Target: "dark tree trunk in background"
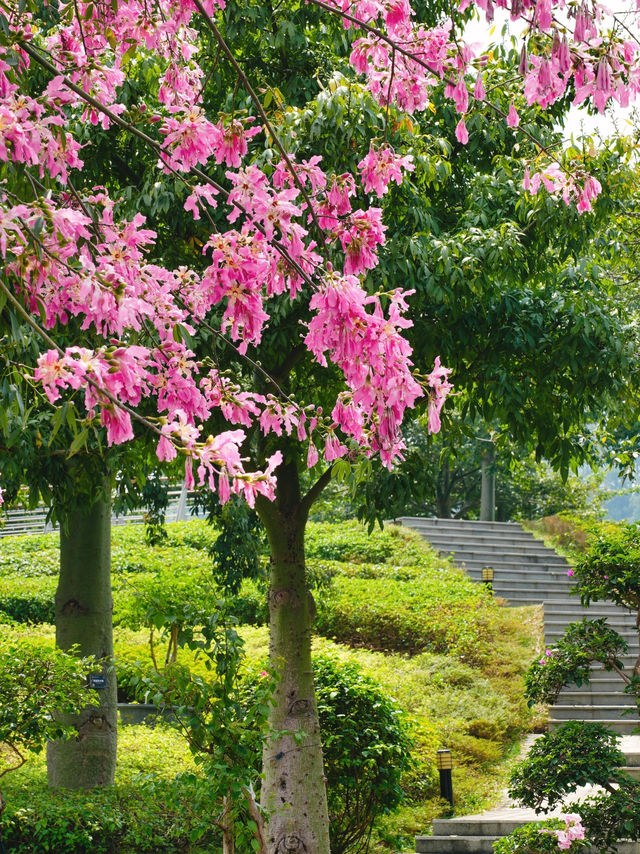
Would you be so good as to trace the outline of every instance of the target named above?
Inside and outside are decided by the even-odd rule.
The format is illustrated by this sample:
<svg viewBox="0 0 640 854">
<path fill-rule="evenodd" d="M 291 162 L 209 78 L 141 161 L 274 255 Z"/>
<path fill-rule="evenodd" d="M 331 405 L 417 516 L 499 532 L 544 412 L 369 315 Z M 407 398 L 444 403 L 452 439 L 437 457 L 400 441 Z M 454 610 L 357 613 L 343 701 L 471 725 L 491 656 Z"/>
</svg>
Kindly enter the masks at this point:
<svg viewBox="0 0 640 854">
<path fill-rule="evenodd" d="M 495 521 L 495 447 L 491 441 L 483 455 L 481 466 L 481 502 L 480 519 L 483 521 Z"/>
</svg>

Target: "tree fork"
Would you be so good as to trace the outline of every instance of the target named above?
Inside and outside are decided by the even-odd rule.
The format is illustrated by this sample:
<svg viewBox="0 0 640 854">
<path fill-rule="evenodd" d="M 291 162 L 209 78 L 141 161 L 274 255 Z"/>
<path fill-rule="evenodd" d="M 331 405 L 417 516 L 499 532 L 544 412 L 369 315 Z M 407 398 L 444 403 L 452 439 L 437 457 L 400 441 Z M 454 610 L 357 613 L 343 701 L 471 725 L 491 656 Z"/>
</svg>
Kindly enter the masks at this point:
<svg viewBox="0 0 640 854">
<path fill-rule="evenodd" d="M 60 529 L 60 574 L 55 599 L 56 631 L 56 645 L 67 652 L 74 646 L 81 656 L 96 656 L 95 674 L 106 681 L 97 679 L 94 686 L 99 698 L 98 704 L 85 707 L 79 715 L 69 719 L 77 731 L 77 736 L 49 743 L 47 750 L 48 783 L 55 788 L 84 789 L 114 784 L 117 738 L 117 692 L 115 671 L 110 664 L 113 654 L 110 534 L 111 530 L 111 515 L 110 500 L 102 497 L 89 507 L 71 511 Z M 104 495 L 109 495 L 109 484 L 104 485 Z"/>
</svg>

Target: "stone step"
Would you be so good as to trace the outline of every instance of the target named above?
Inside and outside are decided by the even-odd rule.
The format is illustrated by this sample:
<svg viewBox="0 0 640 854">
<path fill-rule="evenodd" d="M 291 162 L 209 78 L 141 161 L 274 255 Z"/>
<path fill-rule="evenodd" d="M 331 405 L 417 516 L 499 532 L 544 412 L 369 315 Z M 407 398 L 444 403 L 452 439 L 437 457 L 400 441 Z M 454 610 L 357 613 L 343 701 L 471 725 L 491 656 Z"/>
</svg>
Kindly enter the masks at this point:
<svg viewBox="0 0 640 854">
<path fill-rule="evenodd" d="M 563 563 L 568 564 L 563 557 L 544 547 L 536 544 L 519 543 L 511 540 L 505 541 L 498 538 L 493 542 L 479 542 L 474 538 L 469 538 L 465 540 L 438 535 L 425 537 L 436 550 L 463 554 L 471 552 L 478 552 L 483 555 L 490 554 L 500 555 L 501 553 L 512 554 L 529 558 L 539 558 L 555 563 Z"/>
<path fill-rule="evenodd" d="M 564 689 L 559 696 L 559 703 L 564 706 L 581 706 L 585 705 L 594 706 L 627 706 L 634 709 L 636 706 L 635 702 L 631 696 L 622 692 L 624 683 L 620 679 L 620 690 L 603 692 L 597 689 L 590 691 L 586 689 L 574 690 L 570 690 Z"/>
<path fill-rule="evenodd" d="M 498 835 L 440 835 L 416 837 L 415 843 L 417 854 L 492 854 L 494 843 L 506 833 Z M 618 854 L 640 854 L 640 845 L 635 842 L 619 842 L 615 849 Z M 589 848 L 590 854 L 598 854 L 597 849 Z"/>
<path fill-rule="evenodd" d="M 501 837 L 497 836 L 457 836 L 453 835 L 445 836 L 435 836 L 428 837 L 415 837 L 416 854 L 492 854 L 494 843 Z"/>
<path fill-rule="evenodd" d="M 630 735 L 635 734 L 640 725 L 640 720 L 629 717 L 630 718 L 604 719 L 599 719 L 598 722 L 617 733 Z M 548 729 L 554 729 L 567 722 L 566 720 L 549 718 L 548 725 Z M 577 713 L 573 720 L 586 720 L 591 721 L 594 719 L 585 718 Z"/>
<path fill-rule="evenodd" d="M 558 627 L 565 628 L 570 622 L 580 622 L 583 616 L 587 616 L 590 622 L 599 618 L 592 613 L 586 614 L 568 614 L 557 616 L 556 613 L 548 614 L 545 608 L 544 617 L 544 623 L 545 627 L 554 630 Z M 615 614 L 600 615 L 606 617 L 607 625 L 617 631 L 624 630 L 637 636 L 638 632 L 633 615 L 621 613 Z"/>
<path fill-rule="evenodd" d="M 441 554 L 451 558 L 457 563 L 483 563 L 487 566 L 510 564 L 514 566 L 527 567 L 533 564 L 541 564 L 545 566 L 552 566 L 560 570 L 564 568 L 569 570 L 569 564 L 561 558 L 555 558 L 551 555 L 525 552 L 518 548 L 497 548 L 493 551 L 472 546 L 463 549 L 445 548 L 439 548 L 430 540 L 431 545 Z"/>
<path fill-rule="evenodd" d="M 552 554 L 556 554 L 553 550 L 549 549 L 541 542 L 525 532 L 513 532 L 506 534 L 499 532 L 481 532 L 475 533 L 464 530 L 460 531 L 448 530 L 428 525 L 426 526 L 412 526 L 412 529 L 431 540 L 441 542 L 445 544 L 454 543 L 462 545 L 471 543 L 479 547 L 487 545 L 493 547 L 502 543 L 506 545 L 516 545 L 525 549 L 533 548 L 539 550 L 544 550 Z"/>
<path fill-rule="evenodd" d="M 636 612 L 609 602 L 595 602 L 590 606 L 581 606 L 579 598 L 575 595 L 569 594 L 565 599 L 551 600 L 552 599 L 545 600 L 544 607 L 545 619 L 548 614 L 551 617 L 572 616 L 576 614 L 587 616 L 597 613 L 603 616 L 623 615 L 626 617 L 631 617 L 635 622 Z"/>
<path fill-rule="evenodd" d="M 597 675 L 591 678 L 589 683 L 579 687 L 574 685 L 568 686 L 560 696 L 564 696 L 565 691 L 579 692 L 593 690 L 593 693 L 601 694 L 621 692 L 625 684 L 622 679 L 612 672 L 610 677 L 604 675 L 605 671 L 600 669 L 592 672 L 603 674 L 599 676 Z M 623 694 L 621 696 L 629 696 Z"/>
<path fill-rule="evenodd" d="M 433 837 L 421 837 L 427 839 L 453 837 L 457 838 L 490 836 L 494 839 L 503 837 L 510 834 L 527 823 L 544 820 L 545 816 L 529 809 L 516 807 L 512 808 L 508 807 L 475 815 L 457 817 L 450 819 L 433 819 Z M 562 810 L 554 810 L 549 817 L 568 811 L 567 807 Z M 496 817 L 492 819 L 492 812 Z"/>
<path fill-rule="evenodd" d="M 405 516 L 397 517 L 394 522 L 400 524 L 404 524 L 411 527 L 426 526 L 441 529 L 473 531 L 475 532 L 494 531 L 502 532 L 508 535 L 511 532 L 519 532 L 526 533 L 518 523 L 512 522 L 493 522 L 473 520 L 442 519 L 433 517 L 416 517 Z"/>
<path fill-rule="evenodd" d="M 520 566 L 516 568 L 504 569 L 486 564 L 494 569 L 494 582 L 499 583 L 509 583 L 513 582 L 526 585 L 535 580 L 552 581 L 562 584 L 564 589 L 568 590 L 577 583 L 572 580 L 562 568 L 549 567 L 539 565 L 527 567 Z M 465 565 L 468 575 L 475 580 L 481 579 L 483 567 L 474 565 L 470 567 Z M 576 598 L 576 604 L 580 601 Z"/>
<path fill-rule="evenodd" d="M 496 593 L 502 590 L 507 590 L 524 593 L 528 591 L 531 593 L 536 593 L 541 592 L 546 593 L 549 598 L 559 599 L 563 594 L 567 596 L 567 603 L 569 606 L 572 601 L 580 602 L 577 598 L 574 601 L 569 592 L 570 588 L 566 581 L 558 580 L 551 578 L 527 579 L 511 578 L 502 578 L 494 576 L 493 588 Z"/>
<path fill-rule="evenodd" d="M 571 720 L 619 720 L 632 721 L 635 713 L 636 726 L 640 726 L 640 720 L 635 709 L 635 705 L 570 705 L 556 704 L 549 708 L 550 719 L 557 721 L 562 720 L 566 721 Z"/>
<path fill-rule="evenodd" d="M 544 639 L 546 644 L 556 644 L 565 634 L 564 629 L 560 628 L 561 627 L 547 629 L 545 624 Z M 631 649 L 637 643 L 638 635 L 635 630 L 620 628 L 615 628 L 618 633 L 628 645 Z"/>
<path fill-rule="evenodd" d="M 625 772 L 635 780 L 640 780 L 640 767 L 636 766 L 624 766 L 621 770 Z"/>
<path fill-rule="evenodd" d="M 519 572 L 525 575 L 531 572 L 543 572 L 548 575 L 555 573 L 559 579 L 564 579 L 571 584 L 575 584 L 575 580 L 568 576 L 565 568 L 561 566 L 556 566 L 545 563 L 533 565 L 521 561 L 503 560 L 494 560 L 490 561 L 482 560 L 477 560 L 475 558 L 467 560 L 456 560 L 453 562 L 465 569 L 472 575 L 474 571 L 481 572 L 485 566 L 491 566 L 497 578 L 500 574 L 504 578 L 508 578 L 513 573 Z"/>
</svg>

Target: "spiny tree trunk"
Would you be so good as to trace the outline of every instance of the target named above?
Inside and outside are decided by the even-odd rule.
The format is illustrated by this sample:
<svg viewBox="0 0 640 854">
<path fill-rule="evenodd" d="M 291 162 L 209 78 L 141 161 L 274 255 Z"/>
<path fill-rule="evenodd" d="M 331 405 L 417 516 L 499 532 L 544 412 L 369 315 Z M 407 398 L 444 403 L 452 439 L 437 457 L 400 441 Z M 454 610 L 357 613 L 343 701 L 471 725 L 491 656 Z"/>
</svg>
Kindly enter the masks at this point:
<svg viewBox="0 0 640 854">
<path fill-rule="evenodd" d="M 270 660 L 279 673 L 278 686 L 273 700 L 269 723 L 272 731 L 287 733 L 274 737 L 264 746 L 261 803 L 270 813 L 266 831 L 267 854 L 330 854 L 329 825 L 322 751 L 311 661 L 311 625 L 315 607 L 306 583 L 304 549 L 304 532 L 308 510 L 301 500 L 298 476 L 295 464 L 284 464 L 279 467 L 277 498 L 273 504 L 263 501 L 258 502 L 258 510 L 267 531 L 271 552 L 269 601 L 270 621 Z"/>
<path fill-rule="evenodd" d="M 51 786 L 72 789 L 85 789 L 113 784 L 116 760 L 117 722 L 116 671 L 108 664 L 113 654 L 110 534 L 111 530 L 110 501 L 102 499 L 91 506 L 71 512 L 67 519 L 67 530 L 62 526 L 60 537 L 60 574 L 55 600 L 56 628 L 56 645 L 66 651 L 75 645 L 82 656 L 94 655 L 98 660 L 94 674 L 106 677 L 106 687 L 97 689 L 99 704 L 88 706 L 78 715 L 70 719 L 77 730 L 77 736 L 49 743 L 47 751 L 48 778 Z"/>
</svg>

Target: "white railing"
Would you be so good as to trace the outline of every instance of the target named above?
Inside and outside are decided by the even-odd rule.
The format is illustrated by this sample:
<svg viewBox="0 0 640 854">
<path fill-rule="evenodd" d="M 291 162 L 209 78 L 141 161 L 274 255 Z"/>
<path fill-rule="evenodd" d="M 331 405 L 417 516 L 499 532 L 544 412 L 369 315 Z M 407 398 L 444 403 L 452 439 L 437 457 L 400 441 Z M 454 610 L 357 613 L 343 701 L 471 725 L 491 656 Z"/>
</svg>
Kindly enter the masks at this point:
<svg viewBox="0 0 640 854">
<path fill-rule="evenodd" d="M 43 505 L 33 509 L 10 509 L 0 515 L 0 538 L 9 535 L 46 533 L 55 530 L 56 526 L 52 525 L 46 521 L 47 511 Z M 183 521 L 192 518 L 189 503 L 189 494 L 184 484 L 180 486 L 170 487 L 168 491 L 169 499 L 166 515 L 166 522 Z M 144 510 L 112 514 L 112 525 L 141 524 L 144 520 Z"/>
</svg>

